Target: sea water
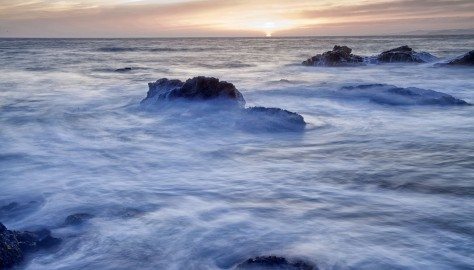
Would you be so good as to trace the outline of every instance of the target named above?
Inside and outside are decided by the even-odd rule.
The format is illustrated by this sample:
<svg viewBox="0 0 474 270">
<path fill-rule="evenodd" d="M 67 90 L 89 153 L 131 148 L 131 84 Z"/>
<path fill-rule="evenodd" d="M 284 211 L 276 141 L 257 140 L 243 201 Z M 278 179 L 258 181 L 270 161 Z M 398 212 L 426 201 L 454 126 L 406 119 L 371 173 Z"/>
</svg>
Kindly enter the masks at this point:
<svg viewBox="0 0 474 270">
<path fill-rule="evenodd" d="M 332 68 L 302 66 L 300 62 L 337 44 L 350 46 L 355 54 L 369 56 L 406 44 L 418 51 L 427 51 L 439 57 L 441 62 L 474 49 L 474 36 L 444 36 L 437 37 L 333 37 L 250 39 L 240 38 L 200 39 L 0 39 L 0 207 L 17 203 L 15 212 L 2 207 L 0 219 L 9 229 L 24 230 L 45 227 L 64 240 L 59 249 L 31 254 L 21 269 L 233 269 L 238 263 L 259 255 L 275 255 L 306 260 L 314 263 L 321 269 L 470 269 L 474 263 L 474 106 L 444 106 L 398 105 L 378 103 L 366 97 L 340 95 L 338 91 L 343 87 L 365 84 L 380 84 L 436 90 L 474 104 L 473 68 L 444 67 L 433 64 L 393 64 Z M 145 110 L 139 105 L 148 90 L 147 83 L 164 77 L 184 80 L 198 75 L 211 76 L 233 83 L 245 97 L 248 106 L 278 107 L 301 114 L 308 123 L 304 132 L 253 132 L 228 125 L 225 112 L 214 115 L 194 111 L 180 105 L 174 110 Z M 64 226 L 64 218 L 73 213 L 88 213 L 95 216 L 80 226 Z M 132 71 L 114 72 L 129 66 Z"/>
</svg>

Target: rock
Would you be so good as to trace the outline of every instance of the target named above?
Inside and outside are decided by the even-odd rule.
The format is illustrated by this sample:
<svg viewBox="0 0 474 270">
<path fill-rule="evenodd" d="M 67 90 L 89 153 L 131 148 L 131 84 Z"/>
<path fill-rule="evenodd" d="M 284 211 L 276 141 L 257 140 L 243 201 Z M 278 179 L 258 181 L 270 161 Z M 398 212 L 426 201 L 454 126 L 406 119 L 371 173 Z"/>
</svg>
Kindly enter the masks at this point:
<svg viewBox="0 0 474 270">
<path fill-rule="evenodd" d="M 237 266 L 237 269 L 275 269 L 298 270 L 317 270 L 317 267 L 311 263 L 300 260 L 290 260 L 290 261 L 283 257 L 273 256 L 260 256 L 253 258 L 249 259 L 242 263 Z"/>
<path fill-rule="evenodd" d="M 121 73 L 125 72 L 129 72 L 133 70 L 132 69 L 131 67 L 126 67 L 124 68 L 120 68 L 115 70 L 115 72 L 123 72 Z"/>
<path fill-rule="evenodd" d="M 305 129 L 306 123 L 304 120 L 303 116 L 296 113 L 285 110 L 278 108 L 255 107 L 251 107 L 245 109 L 242 117 L 238 124 L 246 130 L 253 131 L 301 131 Z"/>
<path fill-rule="evenodd" d="M 473 66 L 474 64 L 474 50 L 471 51 L 447 63 L 447 65 L 451 65 L 468 66 Z"/>
<path fill-rule="evenodd" d="M 8 268 L 22 261 L 24 256 L 20 248 L 18 241 L 15 236 L 14 232 L 7 230 L 5 226 L 0 223 L 0 269 Z"/>
<path fill-rule="evenodd" d="M 75 213 L 77 214 L 73 214 L 66 217 L 64 224 L 67 225 L 80 225 L 82 224 L 89 219 L 93 218 L 94 216 L 90 214 L 86 213 Z"/>
<path fill-rule="evenodd" d="M 34 232 L 24 231 L 26 232 L 13 231 L 9 230 L 0 222 L 0 269 L 9 268 L 19 263 L 23 260 L 26 253 L 54 247 L 61 243 L 61 239 L 52 237 L 50 230 L 41 230 Z"/>
<path fill-rule="evenodd" d="M 310 66 L 325 66 L 332 67 L 341 66 L 362 65 L 364 62 L 364 58 L 360 56 L 351 54 L 352 49 L 346 46 L 341 46 L 335 45 L 332 51 L 328 51 L 322 54 L 319 54 L 303 62 L 303 65 Z"/>
<path fill-rule="evenodd" d="M 377 61 L 385 63 L 407 62 L 418 63 L 424 63 L 433 61 L 437 59 L 436 57 L 426 52 L 416 52 L 411 48 L 406 45 L 386 51 L 377 56 Z"/>
<path fill-rule="evenodd" d="M 233 84 L 220 80 L 216 78 L 199 76 L 188 80 L 184 83 L 178 80 L 169 80 L 165 78 L 159 80 L 154 83 L 148 83 L 149 89 L 146 97 L 142 102 L 142 104 L 151 104 L 156 103 L 161 100 L 174 100 L 178 99 L 191 100 L 198 100 L 202 101 L 209 100 L 218 100 L 226 102 L 227 104 L 234 105 L 241 107 L 245 106 L 245 101 L 241 93 L 237 90 Z"/>
<path fill-rule="evenodd" d="M 391 85 L 381 84 L 367 84 L 365 85 L 350 86 L 342 87 L 342 94 L 346 95 L 352 99 L 357 98 L 366 98 L 373 102 L 388 105 L 430 105 L 453 106 L 465 106 L 470 104 L 464 100 L 458 99 L 448 94 L 432 90 L 416 88 L 414 87 L 404 88 Z"/>
<path fill-rule="evenodd" d="M 170 80 L 165 78 L 158 80 L 154 83 L 149 83 L 149 90 L 146 97 L 141 103 L 143 105 L 154 105 L 167 100 L 182 99 L 196 101 L 219 100 L 223 101 L 226 106 L 217 108 L 225 108 L 229 113 L 227 121 L 231 120 L 233 125 L 235 124 L 247 130 L 254 131 L 303 131 L 306 124 L 303 117 L 296 113 L 277 108 L 253 107 L 249 108 L 245 108 L 245 101 L 241 93 L 237 90 L 233 84 L 221 81 L 215 78 L 200 77 L 196 77 L 185 82 L 178 80 Z"/>
</svg>

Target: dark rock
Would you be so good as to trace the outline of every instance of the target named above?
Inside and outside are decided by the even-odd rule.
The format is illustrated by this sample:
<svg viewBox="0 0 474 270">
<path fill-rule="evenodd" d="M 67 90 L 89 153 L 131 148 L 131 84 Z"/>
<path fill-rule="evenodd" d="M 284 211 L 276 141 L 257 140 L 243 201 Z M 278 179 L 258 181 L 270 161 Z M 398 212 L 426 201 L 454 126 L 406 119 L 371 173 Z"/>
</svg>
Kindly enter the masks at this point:
<svg viewBox="0 0 474 270">
<path fill-rule="evenodd" d="M 193 100 L 219 100 L 227 102 L 227 104 L 235 105 L 241 107 L 245 106 L 245 101 L 241 93 L 237 90 L 233 84 L 224 81 L 220 81 L 216 78 L 206 77 L 201 76 L 186 80 L 184 83 L 178 80 L 169 80 L 165 78 L 159 80 L 154 83 L 149 83 L 149 90 L 146 97 L 142 102 L 142 104 L 154 104 L 161 100 L 174 100 L 178 99 Z"/>
<path fill-rule="evenodd" d="M 38 243 L 38 247 L 44 249 L 48 249 L 53 248 L 61 244 L 62 240 L 59 238 L 52 237 L 51 235 L 47 235 L 47 236 L 41 239 Z"/>
<path fill-rule="evenodd" d="M 451 65 L 468 66 L 473 66 L 474 64 L 474 50 L 471 51 L 447 63 L 447 65 Z"/>
<path fill-rule="evenodd" d="M 254 107 L 245 109 L 245 101 L 241 93 L 237 90 L 233 84 L 221 81 L 215 78 L 199 77 L 195 77 L 184 82 L 177 80 L 171 80 L 164 78 L 159 80 L 154 83 L 149 83 L 149 90 L 146 98 L 140 103 L 143 105 L 154 105 L 166 100 L 182 99 L 195 101 L 212 100 L 221 100 L 225 106 L 217 108 L 229 110 L 229 116 L 227 120 L 232 119 L 232 125 L 236 124 L 244 129 L 252 131 L 300 131 L 304 130 L 306 124 L 302 115 L 285 110 L 277 108 Z M 212 109 L 216 108 L 212 102 Z"/>
<path fill-rule="evenodd" d="M 300 260 L 289 260 L 283 257 L 273 256 L 261 256 L 249 259 L 242 263 L 237 266 L 238 269 L 277 269 L 298 270 L 317 270 L 317 267 L 311 263 Z"/>
<path fill-rule="evenodd" d="M 124 68 L 120 68 L 115 70 L 115 72 L 123 72 L 121 73 L 125 72 L 129 72 L 133 70 L 132 69 L 131 67 L 126 67 Z"/>
<path fill-rule="evenodd" d="M 8 268 L 19 263 L 23 260 L 26 253 L 54 247 L 61 243 L 61 239 L 52 237 L 50 230 L 41 230 L 34 232 L 25 231 L 23 232 L 8 230 L 4 225 L 0 223 L 0 269 Z"/>
<path fill-rule="evenodd" d="M 326 66 L 330 67 L 345 66 L 360 65 L 364 63 L 364 58 L 360 56 L 351 54 L 352 49 L 346 46 L 341 46 L 335 45 L 332 51 L 328 51 L 322 54 L 319 54 L 303 62 L 303 65 L 310 66 Z"/>
<path fill-rule="evenodd" d="M 75 213 L 77 214 L 73 214 L 66 217 L 64 224 L 67 225 L 78 225 L 82 224 L 89 219 L 93 218 L 94 216 L 90 214 L 86 213 Z"/>
<path fill-rule="evenodd" d="M 458 99 L 448 94 L 432 90 L 416 88 L 414 87 L 404 88 L 391 85 L 381 84 L 366 84 L 368 85 L 347 86 L 342 88 L 343 94 L 348 95 L 352 98 L 367 98 L 373 102 L 388 105 L 430 105 L 453 106 L 465 106 L 470 104 L 464 100 Z"/>
<path fill-rule="evenodd" d="M 23 251 L 21 250 L 17 238 L 16 240 L 15 232 L 7 230 L 5 226 L 0 223 L 0 269 L 3 269 L 11 267 L 16 264 L 22 261 L 24 257 Z"/>
<path fill-rule="evenodd" d="M 306 123 L 304 120 L 303 116 L 296 113 L 285 110 L 278 108 L 255 107 L 245 108 L 242 118 L 238 124 L 245 129 L 251 131 L 301 131 L 305 129 Z"/>
<path fill-rule="evenodd" d="M 416 63 L 424 63 L 436 60 L 436 57 L 426 52 L 416 52 L 411 48 L 406 45 L 386 51 L 377 56 L 377 61 L 385 63 L 407 62 Z"/>
</svg>

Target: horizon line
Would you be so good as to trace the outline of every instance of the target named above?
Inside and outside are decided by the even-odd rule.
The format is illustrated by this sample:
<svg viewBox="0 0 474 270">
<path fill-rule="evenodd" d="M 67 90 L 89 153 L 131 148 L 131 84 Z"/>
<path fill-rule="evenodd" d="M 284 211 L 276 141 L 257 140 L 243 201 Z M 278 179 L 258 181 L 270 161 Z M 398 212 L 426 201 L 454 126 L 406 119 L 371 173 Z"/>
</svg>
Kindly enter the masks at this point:
<svg viewBox="0 0 474 270">
<path fill-rule="evenodd" d="M 260 39 L 269 39 L 292 38 L 306 38 L 329 37 L 379 37 L 383 36 L 392 37 L 402 36 L 406 37 L 415 36 L 457 36 L 474 36 L 474 33 L 470 34 L 462 33 L 458 34 L 454 33 L 447 33 L 445 34 L 381 34 L 359 35 L 303 35 L 274 36 L 270 37 L 262 36 L 175 36 L 177 37 L 169 36 L 157 36 L 153 37 L 149 36 L 125 37 L 62 37 L 37 37 L 15 36 L 0 36 L 0 39 L 197 39 L 226 38 L 233 39 L 237 38 Z"/>
</svg>

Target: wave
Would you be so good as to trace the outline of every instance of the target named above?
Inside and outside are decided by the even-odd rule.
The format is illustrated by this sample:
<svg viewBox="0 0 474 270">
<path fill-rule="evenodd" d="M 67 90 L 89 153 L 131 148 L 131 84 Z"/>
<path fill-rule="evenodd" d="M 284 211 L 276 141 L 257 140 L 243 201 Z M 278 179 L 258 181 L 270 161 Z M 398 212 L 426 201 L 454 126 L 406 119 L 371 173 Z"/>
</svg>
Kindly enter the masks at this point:
<svg viewBox="0 0 474 270">
<path fill-rule="evenodd" d="M 234 62 L 217 63 L 213 64 L 199 63 L 198 66 L 206 68 L 214 69 L 233 68 L 245 68 L 254 67 L 257 65 L 249 64 L 239 61 L 232 61 Z"/>
<path fill-rule="evenodd" d="M 210 50 L 217 50 L 214 48 L 204 48 L 200 47 L 196 48 L 191 47 L 187 48 L 173 48 L 169 47 L 155 48 L 132 47 L 131 47 L 102 47 L 97 50 L 97 51 L 102 52 L 198 52 Z"/>
</svg>

